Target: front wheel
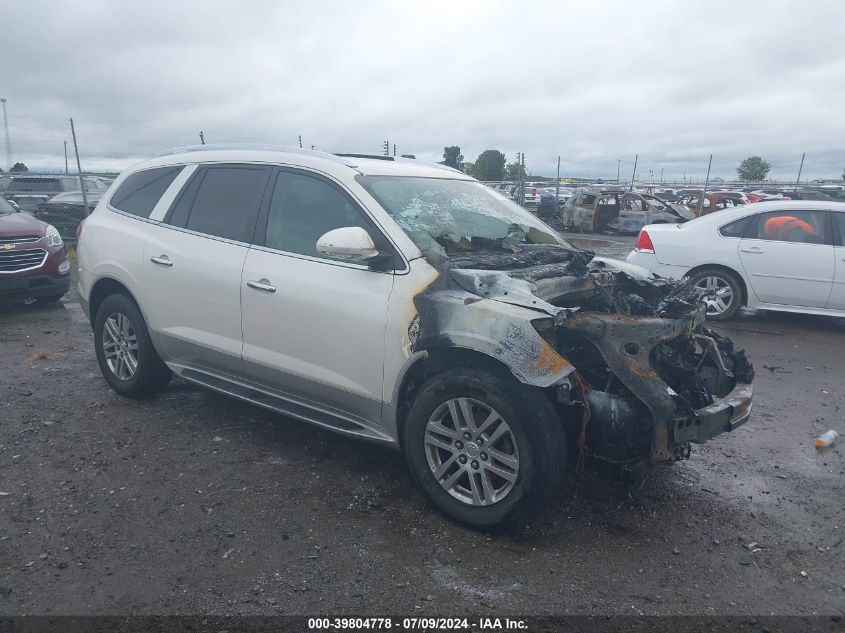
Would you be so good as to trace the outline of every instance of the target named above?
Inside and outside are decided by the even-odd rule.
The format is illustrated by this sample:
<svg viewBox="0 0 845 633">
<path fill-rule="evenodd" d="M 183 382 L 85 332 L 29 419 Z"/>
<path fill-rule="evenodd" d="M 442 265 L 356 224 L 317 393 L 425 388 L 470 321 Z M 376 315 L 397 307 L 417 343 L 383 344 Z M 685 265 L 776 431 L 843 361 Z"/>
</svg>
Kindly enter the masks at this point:
<svg viewBox="0 0 845 633">
<path fill-rule="evenodd" d="M 171 378 L 171 371 L 160 359 L 153 346 L 142 315 L 134 302 L 124 294 L 115 294 L 106 298 L 99 307 L 94 322 L 95 349 L 101 372 L 111 388 L 119 394 L 131 398 L 146 397 L 165 387 Z"/>
<path fill-rule="evenodd" d="M 742 302 L 742 287 L 737 277 L 732 273 L 719 268 L 705 268 L 690 276 L 690 280 L 693 286 L 703 291 L 703 298 L 706 305 L 706 319 L 711 320 L 728 320 L 736 314 Z"/>
<path fill-rule="evenodd" d="M 411 404 L 403 436 L 403 447 L 412 473 L 428 499 L 440 510 L 455 520 L 476 528 L 506 527 L 523 520 L 531 513 L 540 509 L 562 482 L 567 452 L 563 428 L 552 405 L 541 391 L 521 384 L 512 378 L 478 369 L 457 368 L 432 378 L 422 386 Z"/>
</svg>

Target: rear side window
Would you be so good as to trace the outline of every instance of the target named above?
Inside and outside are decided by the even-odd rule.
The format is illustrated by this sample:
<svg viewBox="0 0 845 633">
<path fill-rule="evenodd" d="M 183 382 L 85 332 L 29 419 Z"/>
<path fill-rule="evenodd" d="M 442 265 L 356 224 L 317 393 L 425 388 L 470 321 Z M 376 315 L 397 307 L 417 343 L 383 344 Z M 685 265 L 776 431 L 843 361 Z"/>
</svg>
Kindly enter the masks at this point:
<svg viewBox="0 0 845 633">
<path fill-rule="evenodd" d="M 148 218 L 161 197 L 182 169 L 182 166 L 149 169 L 137 172 L 127 177 L 111 197 L 110 203 L 113 208 L 136 216 Z"/>
<path fill-rule="evenodd" d="M 250 242 L 253 236 L 260 207 L 270 170 L 262 167 L 243 166 L 210 167 L 206 170 L 197 188 L 185 225 L 186 229 L 209 235 L 241 242 Z"/>
<path fill-rule="evenodd" d="M 46 178 L 35 178 L 17 177 L 13 179 L 8 188 L 9 191 L 46 193 L 57 193 L 63 191 L 61 183 L 58 179 Z"/>
<path fill-rule="evenodd" d="M 828 244 L 827 231 L 827 211 L 790 211 L 763 213 L 757 217 L 757 222 L 749 237 L 753 239 L 787 242 L 821 244 Z"/>
<path fill-rule="evenodd" d="M 752 215 L 735 221 L 724 226 L 719 229 L 720 234 L 725 237 L 729 237 L 738 238 L 742 237 L 752 218 Z"/>
</svg>

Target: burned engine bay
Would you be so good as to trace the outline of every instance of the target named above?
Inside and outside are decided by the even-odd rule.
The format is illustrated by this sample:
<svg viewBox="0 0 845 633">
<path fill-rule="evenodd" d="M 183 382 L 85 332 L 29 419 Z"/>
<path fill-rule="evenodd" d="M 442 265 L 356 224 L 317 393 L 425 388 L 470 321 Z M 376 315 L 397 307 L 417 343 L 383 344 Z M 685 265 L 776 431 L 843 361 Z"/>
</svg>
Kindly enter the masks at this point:
<svg viewBox="0 0 845 633">
<path fill-rule="evenodd" d="M 440 276 L 414 299 L 418 313 L 409 331 L 413 352 L 447 346 L 472 348 L 502 361 L 521 382 L 550 390 L 562 419 L 581 449 L 599 460 L 632 472 L 652 464 L 689 456 L 690 443 L 700 443 L 745 422 L 751 409 L 751 386 L 755 373 L 743 350 L 735 349 L 732 342 L 704 325 L 704 306 L 695 288 L 685 282 L 642 275 L 624 262 L 595 258 L 591 252 L 567 246 L 522 244 L 506 251 L 486 250 L 452 254 L 438 269 Z"/>
</svg>

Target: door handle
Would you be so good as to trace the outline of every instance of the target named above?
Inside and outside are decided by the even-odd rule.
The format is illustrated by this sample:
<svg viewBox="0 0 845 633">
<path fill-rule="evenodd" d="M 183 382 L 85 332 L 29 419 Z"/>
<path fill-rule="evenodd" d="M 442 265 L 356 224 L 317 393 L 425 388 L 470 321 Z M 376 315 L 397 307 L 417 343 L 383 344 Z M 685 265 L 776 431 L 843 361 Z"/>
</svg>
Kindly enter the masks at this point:
<svg viewBox="0 0 845 633">
<path fill-rule="evenodd" d="M 748 247 L 750 248 L 744 248 L 741 249 L 740 248 L 741 252 L 753 254 L 760 254 L 764 253 L 763 249 L 762 249 L 758 247 Z"/>
<path fill-rule="evenodd" d="M 272 293 L 276 292 L 276 288 L 266 279 L 262 278 L 262 279 L 257 281 L 253 280 L 248 281 L 247 284 L 250 287 L 259 290 Z"/>
<path fill-rule="evenodd" d="M 164 254 L 158 257 L 154 256 L 149 259 L 153 263 L 164 266 L 169 267 L 173 266 L 173 262 Z"/>
</svg>

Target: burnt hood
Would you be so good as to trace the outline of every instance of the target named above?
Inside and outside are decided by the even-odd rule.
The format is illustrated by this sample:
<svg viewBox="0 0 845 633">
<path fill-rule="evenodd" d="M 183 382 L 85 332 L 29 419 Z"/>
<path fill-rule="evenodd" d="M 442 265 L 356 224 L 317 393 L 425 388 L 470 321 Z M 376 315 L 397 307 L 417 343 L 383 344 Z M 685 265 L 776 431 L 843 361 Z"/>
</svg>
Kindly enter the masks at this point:
<svg viewBox="0 0 845 633">
<path fill-rule="evenodd" d="M 452 281 L 462 289 L 477 296 L 542 312 L 554 317 L 565 318 L 567 312 L 582 311 L 676 318 L 686 316 L 697 318 L 701 308 L 700 292 L 685 281 L 670 280 L 649 273 L 646 269 L 615 259 L 596 257 L 592 257 L 586 264 L 582 258 L 576 257 L 564 262 L 512 270 L 492 270 L 468 268 L 452 268 L 447 272 Z"/>
</svg>

